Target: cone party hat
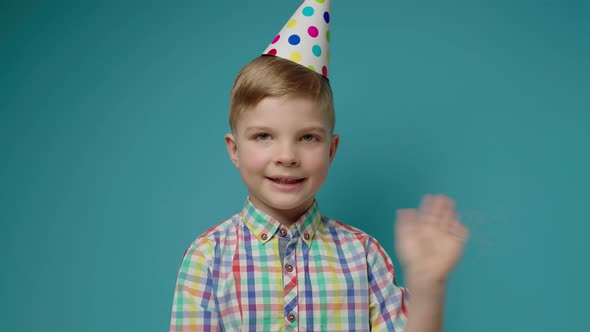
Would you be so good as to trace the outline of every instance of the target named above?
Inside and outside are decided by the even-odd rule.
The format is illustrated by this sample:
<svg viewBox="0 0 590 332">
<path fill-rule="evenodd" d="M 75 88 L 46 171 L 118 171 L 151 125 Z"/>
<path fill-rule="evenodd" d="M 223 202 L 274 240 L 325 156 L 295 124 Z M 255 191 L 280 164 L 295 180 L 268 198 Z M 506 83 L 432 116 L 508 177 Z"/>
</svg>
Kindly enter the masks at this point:
<svg viewBox="0 0 590 332">
<path fill-rule="evenodd" d="M 276 56 L 287 59 L 304 66 L 328 78 L 329 57 L 330 27 L 330 0 L 305 0 L 278 34 L 274 38 L 263 54 Z"/>
</svg>

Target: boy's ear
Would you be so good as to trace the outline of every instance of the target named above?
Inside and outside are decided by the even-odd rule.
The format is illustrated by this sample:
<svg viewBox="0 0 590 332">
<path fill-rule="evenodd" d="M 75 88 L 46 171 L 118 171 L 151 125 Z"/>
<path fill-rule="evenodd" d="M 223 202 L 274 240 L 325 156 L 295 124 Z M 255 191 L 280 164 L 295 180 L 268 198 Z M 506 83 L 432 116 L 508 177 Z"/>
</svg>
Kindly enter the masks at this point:
<svg viewBox="0 0 590 332">
<path fill-rule="evenodd" d="M 238 154 L 238 150 L 235 138 L 232 134 L 229 133 L 225 135 L 225 140 L 228 154 L 232 162 L 235 166 L 237 168 L 239 168 Z"/>
<path fill-rule="evenodd" d="M 333 134 L 331 138 L 330 155 L 329 153 L 330 162 L 332 162 L 335 156 L 339 143 L 339 135 L 335 134 L 334 135 Z"/>
</svg>

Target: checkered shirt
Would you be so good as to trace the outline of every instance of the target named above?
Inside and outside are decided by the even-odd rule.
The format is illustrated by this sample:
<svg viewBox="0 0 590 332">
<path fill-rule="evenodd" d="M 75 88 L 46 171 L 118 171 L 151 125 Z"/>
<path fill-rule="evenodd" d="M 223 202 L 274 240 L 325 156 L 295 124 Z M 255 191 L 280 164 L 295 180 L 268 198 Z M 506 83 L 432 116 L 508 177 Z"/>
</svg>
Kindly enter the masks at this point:
<svg viewBox="0 0 590 332">
<path fill-rule="evenodd" d="M 173 304 L 170 331 L 403 331 L 406 323 L 407 290 L 396 286 L 394 279 L 394 267 L 388 255 L 374 238 L 355 228 L 320 215 L 317 202 L 290 228 L 256 208 L 248 199 L 242 211 L 204 233 L 186 251 L 178 275 Z M 279 253 L 279 240 L 287 240 L 282 262 Z"/>
</svg>

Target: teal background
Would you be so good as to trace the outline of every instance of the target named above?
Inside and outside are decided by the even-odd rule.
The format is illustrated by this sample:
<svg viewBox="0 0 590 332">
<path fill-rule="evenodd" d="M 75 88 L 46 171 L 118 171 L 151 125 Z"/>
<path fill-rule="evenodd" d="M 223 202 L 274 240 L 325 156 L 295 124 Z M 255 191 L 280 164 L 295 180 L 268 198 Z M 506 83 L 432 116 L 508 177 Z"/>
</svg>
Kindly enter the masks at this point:
<svg viewBox="0 0 590 332">
<path fill-rule="evenodd" d="M 0 8 L 0 251 L 2 255 L 0 292 L 0 330 L 8 331 L 167 331 L 176 275 L 183 252 L 200 233 L 240 210 L 247 194 L 226 154 L 222 136 L 227 132 L 228 91 L 239 68 L 262 51 L 297 7 L 300 1 L 167 1 L 153 2 L 121 0 L 116 2 L 60 1 L 34 2 L 2 1 Z M 590 166 L 590 6 L 587 1 L 388 1 L 337 1 L 333 1 L 331 79 L 335 94 L 341 146 L 319 200 L 322 213 L 368 231 L 393 255 L 392 224 L 396 208 L 416 206 L 424 193 L 445 193 L 455 198 L 464 221 L 472 231 L 466 252 L 449 283 L 445 321 L 445 331 L 581 331 L 587 323 L 590 272 L 588 257 Z"/>
</svg>

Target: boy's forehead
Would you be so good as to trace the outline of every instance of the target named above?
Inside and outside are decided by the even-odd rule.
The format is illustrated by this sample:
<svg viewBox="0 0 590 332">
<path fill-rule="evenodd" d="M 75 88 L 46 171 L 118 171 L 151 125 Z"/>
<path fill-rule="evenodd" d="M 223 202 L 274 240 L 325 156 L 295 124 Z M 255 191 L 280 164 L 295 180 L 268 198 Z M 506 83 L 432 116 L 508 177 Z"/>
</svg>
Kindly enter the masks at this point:
<svg viewBox="0 0 590 332">
<path fill-rule="evenodd" d="M 244 130 L 252 128 L 263 127 L 267 127 L 276 124 L 286 128 L 302 127 L 318 129 L 330 130 L 330 121 L 328 113 L 321 106 L 317 101 L 309 98 L 301 97 L 286 96 L 284 97 L 267 97 L 263 99 L 256 105 L 240 112 L 237 118 L 237 127 Z"/>
</svg>

